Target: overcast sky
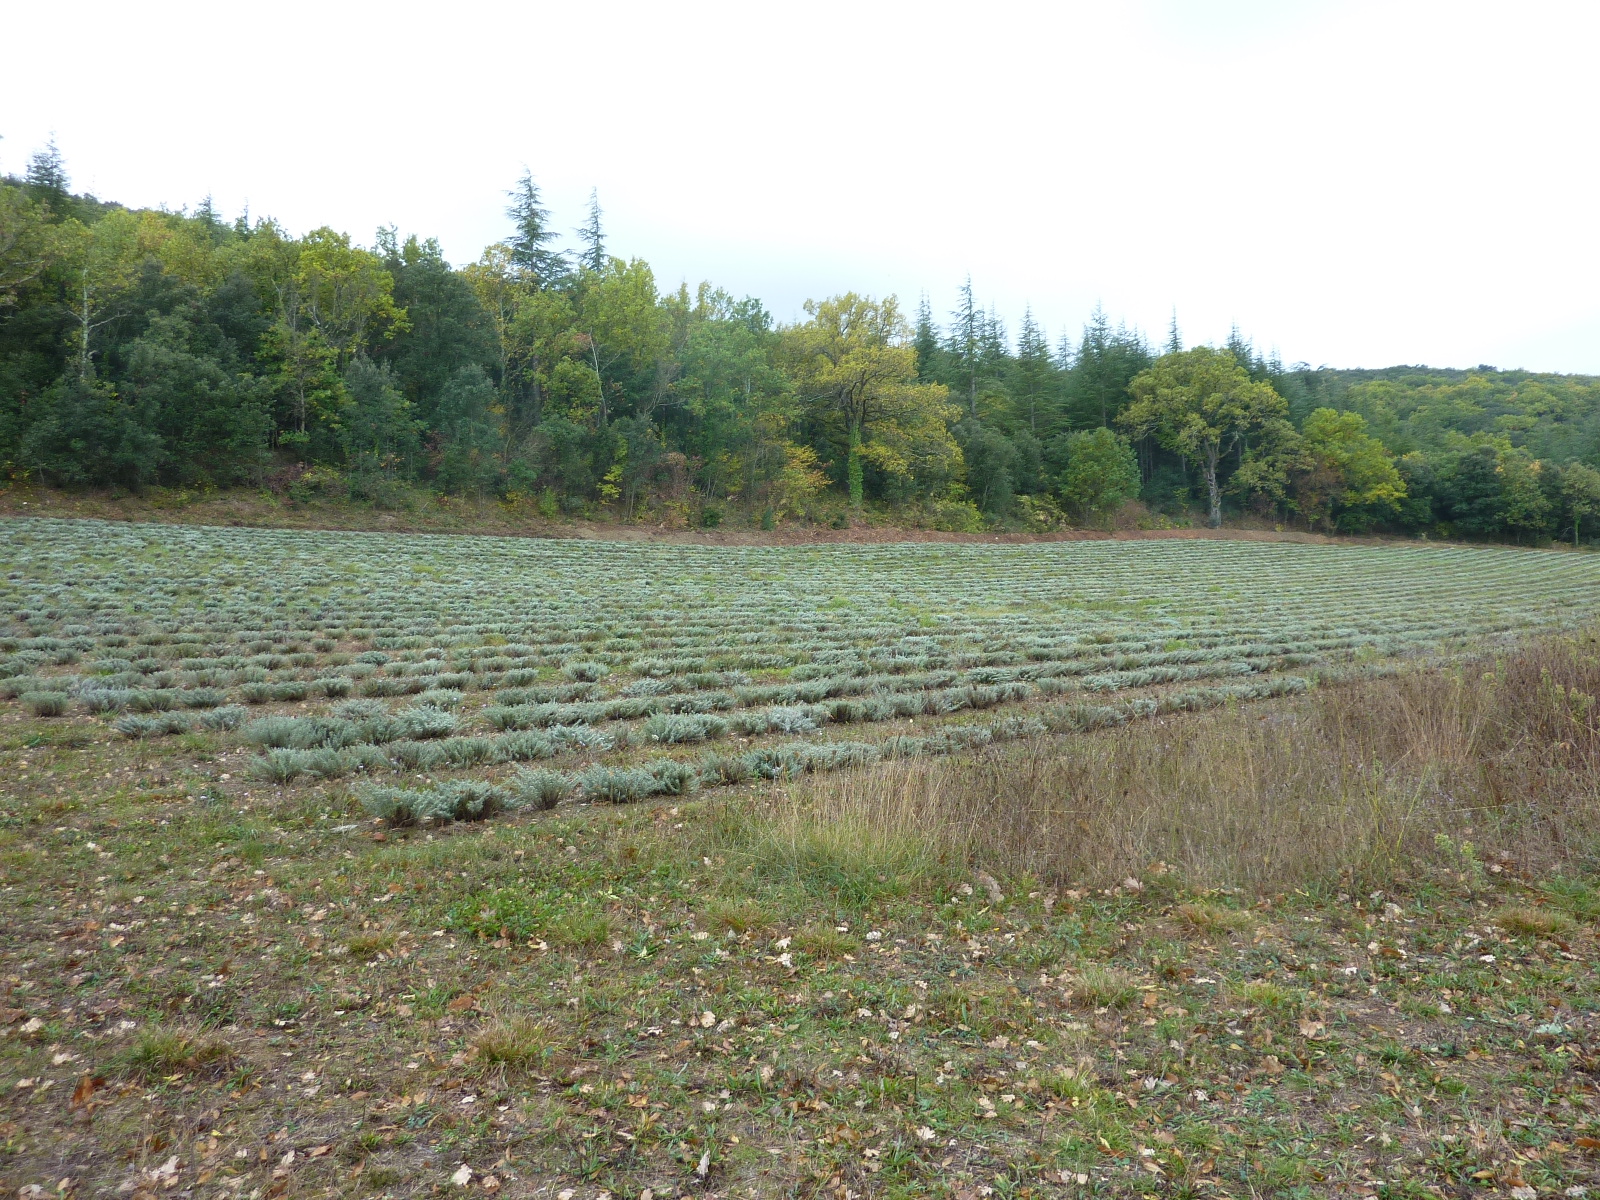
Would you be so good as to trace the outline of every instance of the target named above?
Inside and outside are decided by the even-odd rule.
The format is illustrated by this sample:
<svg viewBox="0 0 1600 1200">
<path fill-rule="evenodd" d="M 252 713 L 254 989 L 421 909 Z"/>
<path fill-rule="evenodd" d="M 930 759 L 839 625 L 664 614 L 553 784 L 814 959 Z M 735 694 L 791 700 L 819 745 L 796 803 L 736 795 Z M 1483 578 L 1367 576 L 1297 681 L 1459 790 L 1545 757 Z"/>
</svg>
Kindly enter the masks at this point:
<svg viewBox="0 0 1600 1200">
<path fill-rule="evenodd" d="M 327 223 L 370 243 L 379 224 L 438 237 L 452 262 L 466 262 L 507 232 L 503 194 L 526 165 L 536 175 L 563 233 L 580 223 L 590 187 L 598 187 L 612 253 L 650 260 L 663 289 L 708 278 L 793 320 L 805 299 L 850 290 L 898 294 L 909 310 L 925 290 L 942 316 L 966 275 L 1013 330 L 1028 305 L 1054 337 L 1076 333 L 1095 303 L 1159 339 L 1174 307 L 1187 342 L 1224 340 L 1232 323 L 1286 360 L 1355 367 L 1411 363 L 1600 372 L 1600 250 L 1595 69 L 1600 3 L 1454 0 L 1110 0 L 972 4 L 847 2 L 411 4 L 142 5 L 119 2 L 8 7 L 0 63 L 0 170 L 16 172 L 53 131 L 76 187 L 132 205 L 192 206 L 209 193 L 225 214 L 273 215 L 296 233 Z"/>
</svg>

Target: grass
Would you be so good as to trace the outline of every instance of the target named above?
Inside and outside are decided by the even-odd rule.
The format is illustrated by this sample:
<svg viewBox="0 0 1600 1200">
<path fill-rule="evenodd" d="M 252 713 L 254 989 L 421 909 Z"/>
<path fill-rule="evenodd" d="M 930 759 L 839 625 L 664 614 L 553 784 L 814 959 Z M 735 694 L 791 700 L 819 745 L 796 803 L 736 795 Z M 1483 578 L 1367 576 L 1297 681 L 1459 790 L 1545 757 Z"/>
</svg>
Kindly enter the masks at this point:
<svg viewBox="0 0 1600 1200">
<path fill-rule="evenodd" d="M 507 1017 L 494 1018 L 483 1025 L 471 1036 L 470 1043 L 478 1064 L 485 1068 L 507 1070 L 530 1071 L 541 1067 L 553 1052 L 554 1047 L 548 1027 L 526 1014 L 514 1014 Z"/>
<path fill-rule="evenodd" d="M 414 1196 L 448 1193 L 462 1163 L 516 1194 L 910 1197 L 1461 1195 L 1560 1194 L 1599 1180 L 1596 792 L 1600 737 L 1580 696 L 1600 692 L 1591 639 L 1533 643 L 1469 665 L 964 753 L 613 806 L 522 807 L 489 822 L 396 828 L 372 821 L 345 783 L 313 779 L 284 790 L 245 777 L 250 750 L 220 739 L 123 739 L 89 717 L 0 713 L 0 885 L 8 932 L 1 942 L 0 1189 L 114 1193 Z M 146 1176 L 177 1155 L 171 1188 Z"/>
<path fill-rule="evenodd" d="M 1200 933 L 1210 935 L 1245 932 L 1254 927 L 1255 921 L 1250 913 L 1205 901 L 1190 901 L 1175 906 L 1174 915 L 1190 928 Z"/>
<path fill-rule="evenodd" d="M 140 1031 L 125 1055 L 126 1068 L 135 1075 L 150 1078 L 189 1072 L 215 1072 L 231 1064 L 237 1056 L 225 1041 L 196 1031 L 177 1027 L 154 1025 Z"/>
<path fill-rule="evenodd" d="M 1576 921 L 1566 913 L 1556 910 L 1536 908 L 1525 905 L 1509 905 L 1496 910 L 1492 917 L 1493 923 L 1507 932 L 1518 936 L 1551 938 L 1569 933 L 1576 927 Z"/>
<path fill-rule="evenodd" d="M 1125 1008 L 1135 1002 L 1139 995 L 1138 985 L 1134 976 L 1124 969 L 1090 964 L 1072 973 L 1069 983 L 1070 995 L 1074 1002 L 1097 1008 Z"/>
<path fill-rule="evenodd" d="M 808 780 L 774 812 L 786 845 L 826 847 L 829 860 L 852 865 L 900 849 L 907 863 L 958 862 L 1035 877 L 1145 886 L 1169 871 L 1192 887 L 1243 887 L 1258 892 L 1308 885 L 1386 886 L 1418 861 L 1429 860 L 1469 882 L 1508 870 L 1548 874 L 1574 863 L 1588 867 L 1600 818 L 1600 719 L 1586 698 L 1600 693 L 1600 657 L 1593 634 L 1539 643 L 1491 661 L 1317 690 L 1304 698 L 1270 706 L 1238 707 L 1201 721 L 1165 716 L 1075 744 L 1067 754 L 1055 739 L 991 749 L 972 758 L 890 763 L 851 775 Z M 1198 900 L 1179 909 L 1180 918 L 1195 929 L 1248 928 L 1250 917 Z M 1499 861 L 1486 861 L 1475 847 L 1493 845 Z"/>
</svg>

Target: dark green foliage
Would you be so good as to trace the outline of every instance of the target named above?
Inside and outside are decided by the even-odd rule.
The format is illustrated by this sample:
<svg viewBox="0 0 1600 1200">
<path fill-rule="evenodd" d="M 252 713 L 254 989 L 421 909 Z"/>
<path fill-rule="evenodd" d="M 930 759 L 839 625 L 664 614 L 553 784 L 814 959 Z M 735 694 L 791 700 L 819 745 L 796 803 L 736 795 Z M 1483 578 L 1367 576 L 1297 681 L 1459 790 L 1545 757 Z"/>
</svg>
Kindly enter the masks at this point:
<svg viewBox="0 0 1600 1200">
<path fill-rule="evenodd" d="M 327 228 L 294 237 L 271 221 L 226 223 L 206 200 L 191 215 L 126 209 L 72 192 L 61 153 L 51 144 L 33 154 L 24 179 L 0 179 L 0 222 L 12 247 L 0 276 L 0 464 L 8 474 L 73 488 L 268 486 L 294 504 L 353 499 L 392 509 L 414 505 L 419 484 L 449 495 L 504 498 L 552 519 L 564 513 L 715 526 L 738 518 L 772 529 L 791 517 L 848 524 L 843 503 L 902 506 L 938 529 L 1049 528 L 1068 520 L 1103 524 L 1130 492 L 1166 519 L 1194 522 L 1201 497 L 1218 514 L 1348 532 L 1384 531 L 1535 542 L 1558 537 L 1583 545 L 1600 533 L 1600 486 L 1582 471 L 1600 467 L 1600 380 L 1519 371 L 1286 367 L 1234 328 L 1223 347 L 1250 380 L 1276 390 L 1288 410 L 1206 465 L 1184 457 L 1152 432 L 1127 445 L 1085 441 L 1085 431 L 1118 429 L 1135 379 L 1158 359 L 1144 335 L 1097 311 L 1055 354 L 1030 310 L 1013 338 L 969 278 L 948 307 L 923 297 L 911 326 L 897 322 L 888 341 L 913 351 L 916 380 L 948 388 L 948 407 L 897 442 L 848 433 L 815 406 L 793 351 L 795 331 L 778 327 L 760 302 L 710 287 L 661 294 L 647 264 L 611 256 L 593 193 L 573 251 L 563 251 L 539 188 L 527 171 L 509 194 L 510 235 L 470 268 L 453 268 L 434 241 L 382 229 L 370 251 Z M 1404 486 L 1379 495 L 1344 486 L 1331 455 L 1308 452 L 1307 421 L 1320 409 L 1359 413 Z M 317 694 L 407 695 L 414 680 L 317 681 Z M 255 704 L 290 697 L 280 685 L 247 680 L 240 697 Z M 1183 352 L 1175 315 L 1162 350 Z"/>
<path fill-rule="evenodd" d="M 133 399 L 132 410 L 151 422 L 162 448 L 158 462 L 163 477 L 182 484 L 206 483 L 227 485 L 256 482 L 267 466 L 271 425 L 266 389 L 259 378 L 230 374 L 217 359 L 189 352 L 194 339 L 192 328 L 180 318 L 157 318 L 145 335 L 131 344 L 127 364 L 128 393 Z"/>
<path fill-rule="evenodd" d="M 149 401 L 132 404 L 90 377 L 66 376 L 40 398 L 18 452 L 22 465 L 52 484 L 71 487 L 116 485 L 137 488 L 155 479 L 162 459 L 162 442 L 156 426 L 154 407 Z"/>
</svg>

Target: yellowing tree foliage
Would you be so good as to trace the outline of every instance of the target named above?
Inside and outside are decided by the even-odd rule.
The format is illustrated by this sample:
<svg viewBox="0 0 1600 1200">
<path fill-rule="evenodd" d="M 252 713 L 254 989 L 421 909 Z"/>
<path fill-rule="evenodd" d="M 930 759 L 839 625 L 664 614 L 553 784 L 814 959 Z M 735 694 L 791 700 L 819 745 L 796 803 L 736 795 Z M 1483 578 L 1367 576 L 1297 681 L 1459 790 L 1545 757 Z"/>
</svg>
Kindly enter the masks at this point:
<svg viewBox="0 0 1600 1200">
<path fill-rule="evenodd" d="M 846 447 L 846 478 L 850 505 L 860 507 L 863 497 L 864 463 L 869 462 L 892 478 L 959 478 L 962 455 L 948 429 L 958 414 L 944 385 L 918 382 L 916 356 L 905 321 L 893 296 L 880 301 L 848 293 L 827 300 L 805 304 L 810 321 L 784 330 L 784 350 L 802 400 Z"/>
</svg>

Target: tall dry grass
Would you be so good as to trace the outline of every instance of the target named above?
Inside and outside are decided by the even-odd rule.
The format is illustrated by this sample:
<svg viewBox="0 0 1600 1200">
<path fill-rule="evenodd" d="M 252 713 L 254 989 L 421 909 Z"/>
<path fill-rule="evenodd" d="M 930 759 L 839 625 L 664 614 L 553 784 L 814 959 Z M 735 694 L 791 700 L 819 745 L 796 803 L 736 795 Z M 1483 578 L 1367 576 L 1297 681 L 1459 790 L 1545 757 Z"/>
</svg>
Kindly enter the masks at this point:
<svg viewBox="0 0 1600 1200">
<path fill-rule="evenodd" d="M 1302 697 L 1232 710 L 1146 720 L 1118 729 L 993 749 L 972 760 L 899 761 L 849 775 L 808 779 L 773 796 L 764 840 L 798 865 L 809 857 L 842 864 L 898 864 L 904 871 L 954 862 L 1063 882 L 1110 882 L 1164 861 L 1192 885 L 1282 889 L 1349 878 L 1394 883 L 1425 864 L 1447 861 L 1459 869 L 1502 854 L 1527 871 L 1575 871 L 1593 863 L 1600 837 L 1600 640 L 1590 635 L 1537 642 L 1453 668 L 1327 687 Z"/>
</svg>

